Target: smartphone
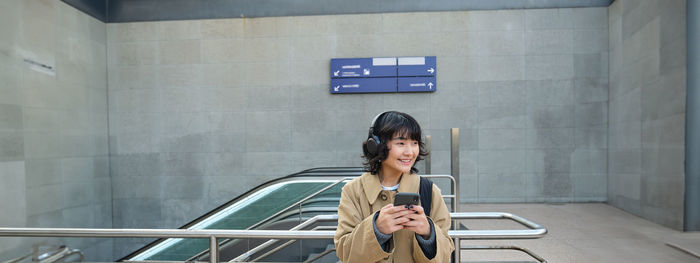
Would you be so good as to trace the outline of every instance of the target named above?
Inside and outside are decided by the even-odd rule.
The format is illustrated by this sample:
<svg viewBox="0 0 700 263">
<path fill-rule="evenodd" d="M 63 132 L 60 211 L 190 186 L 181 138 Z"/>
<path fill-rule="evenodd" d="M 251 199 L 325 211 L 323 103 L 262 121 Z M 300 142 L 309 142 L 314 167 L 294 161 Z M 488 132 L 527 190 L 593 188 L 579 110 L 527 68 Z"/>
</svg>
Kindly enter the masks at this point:
<svg viewBox="0 0 700 263">
<path fill-rule="evenodd" d="M 406 192 L 400 192 L 396 194 L 394 201 L 394 206 L 417 205 L 418 205 L 420 199 L 420 195 L 416 193 Z"/>
</svg>

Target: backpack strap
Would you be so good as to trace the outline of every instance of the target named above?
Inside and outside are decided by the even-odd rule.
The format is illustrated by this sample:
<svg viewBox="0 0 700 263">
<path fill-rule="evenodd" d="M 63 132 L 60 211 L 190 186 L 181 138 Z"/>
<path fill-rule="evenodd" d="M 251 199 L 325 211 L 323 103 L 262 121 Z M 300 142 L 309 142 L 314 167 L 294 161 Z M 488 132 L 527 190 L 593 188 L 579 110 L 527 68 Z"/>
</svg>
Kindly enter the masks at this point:
<svg viewBox="0 0 700 263">
<path fill-rule="evenodd" d="M 426 216 L 430 216 L 432 200 L 432 188 L 433 182 L 428 179 L 421 177 L 420 178 L 420 183 L 419 192 L 421 205 L 423 208 L 426 215 Z"/>
</svg>

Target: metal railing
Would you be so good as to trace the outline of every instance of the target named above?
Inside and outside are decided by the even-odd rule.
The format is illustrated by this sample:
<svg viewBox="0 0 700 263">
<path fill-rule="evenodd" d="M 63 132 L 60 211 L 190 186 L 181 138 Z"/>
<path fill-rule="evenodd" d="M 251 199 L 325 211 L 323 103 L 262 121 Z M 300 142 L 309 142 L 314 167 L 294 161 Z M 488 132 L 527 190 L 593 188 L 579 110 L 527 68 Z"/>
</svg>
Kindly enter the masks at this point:
<svg viewBox="0 0 700 263">
<path fill-rule="evenodd" d="M 79 228 L 0 228 L 0 236 L 13 237 L 79 237 L 102 238 L 207 238 L 210 242 L 210 263 L 219 262 L 219 247 L 218 240 L 222 238 L 252 238 L 275 239 L 332 239 L 336 231 L 287 230 L 214 230 L 162 229 L 101 229 Z M 506 230 L 448 230 L 450 237 L 454 239 L 533 239 L 543 237 L 547 232 L 546 228 L 529 220 L 510 213 L 494 212 L 465 212 L 463 213 L 451 213 L 452 219 L 511 219 L 529 228 L 530 229 Z M 323 215 L 315 217 L 314 222 L 325 220 L 337 220 L 337 215 Z M 457 242 L 458 251 L 463 249 Z"/>
<path fill-rule="evenodd" d="M 289 213 L 295 208 L 300 208 L 309 201 L 330 189 L 344 182 L 358 177 L 356 176 L 346 176 L 333 174 L 329 178 L 339 178 L 336 180 L 330 181 L 328 177 L 324 178 L 318 177 L 289 177 L 285 178 L 281 181 L 277 181 L 274 183 L 282 183 L 285 181 L 295 181 L 293 182 L 303 181 L 325 183 L 330 183 L 319 190 L 288 206 L 245 229 L 253 229 L 261 226 L 269 222 L 274 219 Z M 451 194 L 447 195 L 443 195 L 443 199 L 450 199 L 452 212 L 457 211 L 459 202 L 457 200 L 457 186 L 456 179 L 450 175 L 422 175 L 420 177 L 442 179 L 450 179 Z M 314 169 L 301 172 L 295 175 L 310 175 L 314 173 L 323 174 L 332 171 L 341 171 L 347 173 L 357 173 L 362 168 L 325 168 L 323 169 Z M 189 258 L 185 261 L 194 261 L 206 255 L 209 251 L 204 250 Z M 231 245 L 230 240 L 224 240 L 220 246 L 225 247 Z M 299 215 L 299 222 L 302 222 L 302 213 L 303 209 L 298 209 Z M 254 192 L 250 192 L 245 194 L 250 196 Z M 455 220 L 452 225 L 455 225 Z"/>
<path fill-rule="evenodd" d="M 529 228 L 528 230 L 451 230 L 447 233 L 454 239 L 459 238 L 460 231 L 471 231 L 468 233 L 478 233 L 484 236 L 477 238 L 468 238 L 471 239 L 507 239 L 511 238 L 528 239 L 539 238 L 545 235 L 547 232 L 546 228 L 529 220 L 510 213 L 496 212 L 466 212 L 462 213 L 450 213 L 453 220 L 480 219 L 510 219 L 523 225 Z M 245 261 L 251 256 L 262 251 L 278 242 L 280 240 L 274 239 L 262 244 L 231 260 L 228 262 L 238 262 Z M 300 230 L 316 223 L 321 222 L 326 222 L 337 221 L 337 215 L 320 215 L 314 217 L 295 227 L 289 230 Z M 460 249 L 468 249 L 472 250 L 479 249 L 512 249 L 522 251 L 543 262 L 540 257 L 526 249 L 514 246 L 473 246 L 461 247 L 460 245 Z M 290 240 L 267 253 L 251 261 L 254 262 L 259 260 L 272 253 L 292 244 L 296 240 Z M 455 243 L 458 247 L 460 243 Z M 331 252 L 324 251 L 326 254 Z"/>
<path fill-rule="evenodd" d="M 46 263 L 62 262 L 66 259 L 74 255 L 78 255 L 80 258 L 80 262 L 84 262 L 85 256 L 80 250 L 76 249 L 72 249 L 64 245 L 54 247 L 50 247 L 46 250 L 42 251 L 39 245 L 34 245 L 31 253 L 12 259 L 2 262 L 5 263 L 17 263 L 31 257 L 31 262 Z"/>
</svg>

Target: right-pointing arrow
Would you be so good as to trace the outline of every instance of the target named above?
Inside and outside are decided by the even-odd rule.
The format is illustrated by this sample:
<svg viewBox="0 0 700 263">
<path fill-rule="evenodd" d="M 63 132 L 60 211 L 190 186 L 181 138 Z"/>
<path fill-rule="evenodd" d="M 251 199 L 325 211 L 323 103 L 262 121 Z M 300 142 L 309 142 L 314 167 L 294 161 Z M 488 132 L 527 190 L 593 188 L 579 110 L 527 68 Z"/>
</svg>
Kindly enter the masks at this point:
<svg viewBox="0 0 700 263">
<path fill-rule="evenodd" d="M 433 74 L 435 70 L 434 69 L 434 68 L 431 68 L 427 70 L 428 72 L 432 74 L 432 72 Z"/>
</svg>

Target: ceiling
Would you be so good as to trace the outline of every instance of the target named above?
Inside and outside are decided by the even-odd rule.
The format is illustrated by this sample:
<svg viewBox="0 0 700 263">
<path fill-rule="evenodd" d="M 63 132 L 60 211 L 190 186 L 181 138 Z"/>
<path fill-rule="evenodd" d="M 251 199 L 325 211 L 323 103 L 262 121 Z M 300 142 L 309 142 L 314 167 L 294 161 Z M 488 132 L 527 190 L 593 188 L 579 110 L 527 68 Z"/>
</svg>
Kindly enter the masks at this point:
<svg viewBox="0 0 700 263">
<path fill-rule="evenodd" d="M 255 17 L 294 16 L 372 13 L 446 11 L 488 10 L 529 9 L 556 8 L 592 7 L 607 7 L 615 0 L 61 0 L 72 6 L 106 23 L 200 19 Z"/>
</svg>

